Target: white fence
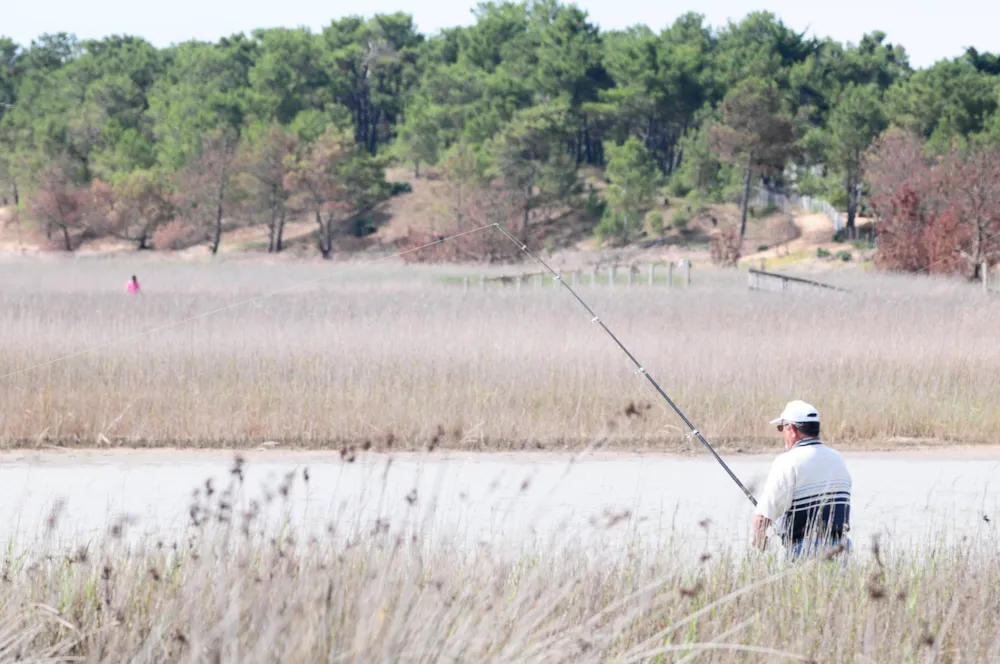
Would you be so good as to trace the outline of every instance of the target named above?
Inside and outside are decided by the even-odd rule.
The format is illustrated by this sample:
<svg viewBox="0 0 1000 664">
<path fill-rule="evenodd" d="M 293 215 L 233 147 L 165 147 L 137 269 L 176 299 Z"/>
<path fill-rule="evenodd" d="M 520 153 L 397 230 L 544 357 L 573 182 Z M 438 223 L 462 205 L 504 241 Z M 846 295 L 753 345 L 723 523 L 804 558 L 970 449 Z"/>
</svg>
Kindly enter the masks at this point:
<svg viewBox="0 0 1000 664">
<path fill-rule="evenodd" d="M 814 214 L 824 214 L 834 223 L 836 232 L 842 230 L 843 220 L 841 214 L 833 205 L 826 201 L 807 196 L 788 195 L 771 191 L 765 188 L 759 188 L 751 197 L 752 204 L 762 207 L 774 207 L 785 213 L 790 213 L 796 208 L 802 209 Z"/>
<path fill-rule="evenodd" d="M 809 212 L 816 214 L 824 214 L 834 222 L 836 232 L 842 230 L 842 218 L 840 212 L 831 204 L 827 201 L 806 196 L 799 198 L 798 205 Z"/>
<path fill-rule="evenodd" d="M 692 262 L 688 259 L 682 259 L 678 262 L 649 262 L 644 265 L 637 262 L 608 265 L 602 268 L 595 266 L 585 269 L 577 269 L 566 272 L 559 270 L 559 277 L 574 288 L 583 286 L 594 287 L 614 287 L 619 284 L 628 287 L 643 285 L 650 287 L 661 285 L 669 289 L 679 286 L 687 288 L 692 282 Z M 488 284 L 513 287 L 519 292 L 523 287 L 535 289 L 559 284 L 547 271 L 533 271 L 499 276 L 463 277 L 462 281 L 465 291 L 470 290 L 477 282 L 481 289 L 485 290 Z"/>
</svg>

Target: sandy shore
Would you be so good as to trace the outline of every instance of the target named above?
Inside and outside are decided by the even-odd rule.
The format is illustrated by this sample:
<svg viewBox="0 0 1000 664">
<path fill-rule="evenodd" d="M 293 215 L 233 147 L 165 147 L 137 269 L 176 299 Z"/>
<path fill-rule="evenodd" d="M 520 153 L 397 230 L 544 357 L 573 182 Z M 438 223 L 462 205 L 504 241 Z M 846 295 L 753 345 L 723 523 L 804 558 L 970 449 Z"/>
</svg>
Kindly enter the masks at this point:
<svg viewBox="0 0 1000 664">
<path fill-rule="evenodd" d="M 99 464 L 106 461 L 118 463 L 126 462 L 138 465 L 163 463 L 229 461 L 240 455 L 247 463 L 260 462 L 330 463 L 344 460 L 339 450 L 288 448 L 277 446 L 253 449 L 239 448 L 63 448 L 50 446 L 36 449 L 14 449 L 0 450 L 0 463 L 14 463 Z M 447 449 L 428 451 L 358 451 L 356 458 L 441 461 L 446 460 L 469 461 L 479 459 L 529 464 L 542 463 L 567 463 L 571 461 L 610 461 L 639 458 L 658 459 L 689 459 L 702 457 L 711 460 L 710 452 L 700 447 L 694 449 L 679 451 L 634 450 L 522 451 L 466 451 Z M 1000 446 L 984 445 L 939 445 L 902 446 L 896 449 L 865 449 L 850 445 L 834 446 L 852 459 L 886 459 L 1000 461 Z M 776 445 L 772 448 L 756 448 L 750 451 L 716 448 L 722 459 L 759 460 L 771 459 L 783 450 Z"/>
</svg>

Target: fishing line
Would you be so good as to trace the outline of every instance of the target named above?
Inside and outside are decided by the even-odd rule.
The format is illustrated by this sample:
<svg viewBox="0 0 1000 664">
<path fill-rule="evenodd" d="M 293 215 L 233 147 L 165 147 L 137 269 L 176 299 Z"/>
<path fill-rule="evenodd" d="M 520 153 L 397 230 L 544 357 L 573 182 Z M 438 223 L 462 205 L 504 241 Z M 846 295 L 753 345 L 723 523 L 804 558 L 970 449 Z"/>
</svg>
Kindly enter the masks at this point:
<svg viewBox="0 0 1000 664">
<path fill-rule="evenodd" d="M 12 377 L 113 346 L 124 343 L 191 322 L 217 314 L 242 306 L 260 301 L 289 290 L 319 282 L 330 278 L 335 275 L 327 275 L 311 280 L 300 282 L 253 297 L 160 326 L 102 344 L 68 354 L 0 376 L 1 381 Z M 465 231 L 390 255 L 361 264 L 367 266 L 415 252 L 493 227 L 493 223 Z"/>
<path fill-rule="evenodd" d="M 492 225 L 520 249 L 525 255 L 541 264 L 553 277 L 555 281 L 565 287 L 569 292 L 591 316 L 591 322 L 596 323 L 606 332 L 637 368 L 636 373 L 645 377 L 690 430 L 686 437 L 696 437 L 709 451 L 751 502 L 756 506 L 757 502 L 752 494 L 737 477 L 700 432 L 689 420 L 670 398 L 655 380 L 643 367 L 633 355 L 611 331 L 607 326 L 575 291 L 543 260 L 529 251 L 526 245 L 519 241 L 496 222 Z"/>
</svg>

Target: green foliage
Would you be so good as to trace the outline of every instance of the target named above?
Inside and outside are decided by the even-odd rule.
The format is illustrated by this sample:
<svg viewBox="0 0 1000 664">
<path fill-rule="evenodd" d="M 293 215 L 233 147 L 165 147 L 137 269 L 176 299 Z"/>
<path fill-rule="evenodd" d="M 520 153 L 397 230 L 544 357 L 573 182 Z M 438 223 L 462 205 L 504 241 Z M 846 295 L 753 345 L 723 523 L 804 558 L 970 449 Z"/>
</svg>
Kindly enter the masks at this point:
<svg viewBox="0 0 1000 664">
<path fill-rule="evenodd" d="M 824 197 L 830 204 L 839 209 L 843 209 L 847 207 L 848 203 L 848 190 L 844 185 L 844 180 L 830 184 L 836 185 L 827 189 Z"/>
<path fill-rule="evenodd" d="M 334 249 L 335 239 L 339 231 L 345 230 L 357 236 L 363 234 L 366 222 L 358 222 L 359 218 L 368 216 L 377 204 L 390 196 L 391 186 L 386 182 L 384 171 L 386 158 L 369 155 L 364 147 L 358 145 L 349 131 L 328 127 L 320 137 L 310 144 L 297 156 L 290 155 L 286 159 L 288 174 L 285 180 L 291 191 L 292 203 L 315 220 L 318 226 L 317 247 L 324 258 L 330 258 Z"/>
<path fill-rule="evenodd" d="M 178 170 L 198 153 L 203 135 L 223 126 L 239 129 L 250 113 L 254 97 L 250 87 L 249 72 L 252 61 L 259 53 L 258 43 L 238 36 L 213 45 L 196 42 L 181 44 L 171 51 L 163 74 L 153 84 L 150 91 L 148 116 L 152 121 L 152 135 L 156 142 L 159 163 L 173 170 Z"/>
<path fill-rule="evenodd" d="M 830 251 L 824 248 L 820 247 L 816 251 L 817 258 L 824 259 L 829 258 L 831 255 Z"/>
<path fill-rule="evenodd" d="M 398 159 L 411 162 L 418 177 L 421 163 L 433 165 L 437 162 L 442 143 L 442 130 L 436 108 L 424 99 L 412 102 L 405 121 L 399 129 L 397 140 L 394 145 L 394 152 Z"/>
<path fill-rule="evenodd" d="M 624 233 L 626 226 L 626 220 L 624 216 L 620 211 L 610 207 L 606 207 L 601 217 L 600 223 L 595 228 L 595 233 L 597 238 L 602 241 L 606 241 L 620 236 Z"/>
<path fill-rule="evenodd" d="M 371 234 L 377 231 L 377 227 L 374 221 L 370 215 L 362 215 L 352 220 L 351 225 L 351 232 L 354 237 L 361 238 Z"/>
<path fill-rule="evenodd" d="M 848 211 L 847 220 L 848 233 L 853 233 L 854 225 L 863 173 L 865 152 L 877 136 L 885 130 L 887 124 L 880 90 L 874 83 L 860 86 L 850 83 L 843 92 L 836 107 L 831 111 L 826 131 L 827 135 L 825 156 L 827 166 L 840 176 L 841 188 L 827 192 L 827 198 L 832 205 Z"/>
<path fill-rule="evenodd" d="M 565 102 L 554 102 L 519 111 L 501 133 L 485 142 L 481 154 L 488 164 L 485 176 L 500 179 L 519 201 L 522 212 L 522 224 L 525 229 L 537 222 L 536 211 L 549 205 L 568 204 L 574 207 L 581 188 L 576 160 L 563 149 L 570 137 L 567 127 L 572 111 Z"/>
<path fill-rule="evenodd" d="M 288 127 L 291 132 L 301 144 L 309 145 L 315 142 L 329 130 L 343 131 L 348 129 L 350 123 L 345 121 L 344 114 L 339 114 L 335 111 L 344 109 L 329 108 L 322 111 L 315 109 L 306 109 L 297 114 Z"/>
<path fill-rule="evenodd" d="M 684 198 L 683 204 L 692 216 L 698 216 L 706 214 L 708 211 L 708 207 L 705 200 L 694 191 Z"/>
<path fill-rule="evenodd" d="M 394 197 L 399 195 L 411 193 L 413 188 L 409 182 L 401 181 L 390 183 L 390 196 Z"/>
<path fill-rule="evenodd" d="M 685 158 L 671 176 L 668 189 L 673 196 L 686 196 L 693 193 L 704 199 L 718 201 L 722 199 L 723 166 L 712 148 L 709 124 L 704 124 L 696 131 L 692 132 L 680 141 L 679 147 Z"/>
<path fill-rule="evenodd" d="M 928 139 L 938 149 L 946 148 L 953 137 L 969 138 L 986 130 L 991 118 L 995 117 L 1000 99 L 1000 78 L 982 71 L 963 59 L 940 61 L 928 69 L 915 72 L 912 76 L 896 84 L 887 94 L 887 103 L 891 117 L 896 124 L 914 131 Z"/>
<path fill-rule="evenodd" d="M 584 213 L 591 219 L 598 219 L 602 218 L 607 207 L 607 203 L 598 193 L 594 188 L 589 188 L 584 205 Z"/>
<path fill-rule="evenodd" d="M 662 183 L 662 177 L 652 157 L 639 140 L 633 136 L 620 146 L 609 144 L 604 149 L 610 160 L 605 174 L 610 182 L 605 192 L 607 206 L 601 224 L 598 228 L 600 236 L 604 239 L 617 234 L 625 244 L 634 232 L 641 230 L 646 211 L 651 207 Z"/>
<path fill-rule="evenodd" d="M 676 209 L 671 216 L 671 223 L 672 227 L 679 231 L 683 231 L 688 225 L 691 219 L 690 213 L 683 209 Z"/>
<path fill-rule="evenodd" d="M 662 212 L 658 210 L 655 210 L 648 215 L 647 220 L 651 231 L 655 234 L 662 237 L 665 231 L 664 222 L 664 218 Z"/>
<path fill-rule="evenodd" d="M 754 206 L 750 206 L 748 210 L 748 216 L 752 218 L 759 219 L 765 218 L 778 212 L 779 208 L 773 203 L 769 202 L 767 205 L 760 207 Z"/>
<path fill-rule="evenodd" d="M 852 260 L 852 253 L 848 250 L 842 250 L 836 253 L 836 258 L 844 262 L 848 262 Z"/>
<path fill-rule="evenodd" d="M 575 208 L 600 221 L 599 233 L 628 242 L 663 184 L 671 197 L 737 203 L 763 181 L 827 200 L 855 217 L 866 149 L 885 128 L 895 125 L 918 132 L 936 152 L 955 142 L 1000 141 L 1000 56 L 971 50 L 914 72 L 903 48 L 876 31 L 848 44 L 803 35 L 768 12 L 755 12 L 715 29 L 700 14 L 686 13 L 661 32 L 645 26 L 602 32 L 580 6 L 550 0 L 478 4 L 473 23 L 424 37 L 406 13 L 345 16 L 316 31 L 304 28 L 263 29 L 210 42 L 192 41 L 160 49 L 132 35 L 81 41 L 66 33 L 42 35 L 26 46 L 1 37 L 0 41 L 0 196 L 9 200 L 33 194 L 47 165 L 66 159 L 68 177 L 82 187 L 96 178 L 110 183 L 133 173 L 156 171 L 169 180 L 202 158 L 203 139 L 219 130 L 234 131 L 239 141 L 240 171 L 233 180 L 248 191 L 246 215 L 254 223 L 281 224 L 288 195 L 281 182 L 280 153 L 294 152 L 298 159 L 330 131 L 349 137 L 353 147 L 386 164 L 388 157 L 420 177 L 425 166 L 503 188 L 519 209 L 525 227 L 560 216 L 556 212 Z M 607 168 L 608 192 L 581 191 L 580 166 Z"/>
<path fill-rule="evenodd" d="M 739 83 L 727 93 L 720 106 L 721 121 L 713 128 L 712 136 L 714 148 L 722 159 L 745 168 L 774 170 L 783 167 L 787 158 L 792 151 L 794 142 L 794 126 L 784 110 L 780 90 L 772 80 L 749 78 Z"/>
</svg>

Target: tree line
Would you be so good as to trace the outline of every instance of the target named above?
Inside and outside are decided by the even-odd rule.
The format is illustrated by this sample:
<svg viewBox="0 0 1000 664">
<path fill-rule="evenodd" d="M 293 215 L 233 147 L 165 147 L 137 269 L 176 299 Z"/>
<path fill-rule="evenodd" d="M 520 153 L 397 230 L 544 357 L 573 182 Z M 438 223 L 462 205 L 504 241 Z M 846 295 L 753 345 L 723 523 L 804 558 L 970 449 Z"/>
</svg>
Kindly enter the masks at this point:
<svg viewBox="0 0 1000 664">
<path fill-rule="evenodd" d="M 140 248 L 207 243 L 215 250 L 227 222 L 266 225 L 270 251 L 281 251 L 284 223 L 292 214 L 316 221 L 318 250 L 328 257 L 339 234 L 364 231 L 361 220 L 395 191 L 384 175 L 389 164 L 406 165 L 419 178 L 430 168 L 447 182 L 455 226 L 487 219 L 508 220 L 526 242 L 570 208 L 593 215 L 600 238 L 627 243 L 646 225 L 662 227 L 664 220 L 646 215 L 662 195 L 690 202 L 739 202 L 743 237 L 752 188 L 762 186 L 825 198 L 845 211 L 849 236 L 860 211 L 873 208 L 873 148 L 889 131 L 905 133 L 928 157 L 986 149 L 1000 141 L 1000 57 L 972 49 L 924 69 L 911 68 L 905 49 L 877 31 L 848 44 L 795 32 L 770 13 L 758 12 L 714 29 L 697 13 L 686 13 L 660 32 L 643 25 L 601 32 L 580 8 L 552 0 L 480 3 L 473 24 L 422 36 L 405 13 L 337 19 L 320 31 L 279 28 L 159 49 L 132 35 L 80 41 L 68 34 L 43 35 L 25 46 L 0 37 L 0 197 L 21 207 L 67 248 L 90 234 L 126 237 Z M 607 186 L 594 189 L 591 173 L 596 171 Z"/>
</svg>

